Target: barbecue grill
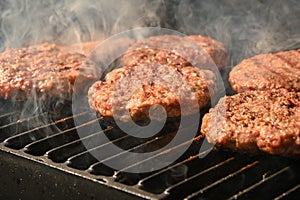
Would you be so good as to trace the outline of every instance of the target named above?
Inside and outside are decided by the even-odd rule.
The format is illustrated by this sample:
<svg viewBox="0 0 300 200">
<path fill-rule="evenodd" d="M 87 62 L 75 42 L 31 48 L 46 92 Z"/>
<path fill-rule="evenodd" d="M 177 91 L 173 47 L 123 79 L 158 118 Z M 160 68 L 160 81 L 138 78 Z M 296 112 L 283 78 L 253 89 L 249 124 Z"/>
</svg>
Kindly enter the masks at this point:
<svg viewBox="0 0 300 200">
<path fill-rule="evenodd" d="M 84 117 L 92 113 L 85 112 L 74 115 L 67 114 L 58 118 L 57 113 L 45 112 L 37 112 L 29 117 L 22 118 L 22 113 L 9 109 L 1 115 L 0 137 L 1 171 L 1 199 L 19 198 L 24 199 L 36 197 L 47 199 L 59 198 L 78 199 L 100 199 L 104 198 L 113 199 L 207 199 L 215 198 L 222 199 L 251 199 L 255 198 L 298 199 L 300 192 L 299 161 L 280 157 L 264 155 L 246 155 L 220 150 L 211 150 L 209 146 L 199 151 L 200 147 L 204 141 L 200 140 L 195 140 L 186 152 L 174 163 L 162 169 L 146 173 L 135 174 L 115 170 L 103 164 L 105 160 L 115 159 L 119 160 L 126 159 L 122 154 L 114 155 L 98 160 L 91 155 L 90 151 L 102 151 L 109 147 L 112 143 L 132 152 L 138 152 L 144 149 L 153 148 L 160 145 L 170 139 L 171 132 L 147 139 L 137 139 L 126 135 L 116 128 L 112 126 L 111 122 L 100 117 L 92 121 L 88 121 L 82 125 L 88 127 L 96 123 L 101 123 L 104 131 L 94 132 L 87 132 L 85 137 L 79 138 L 77 131 L 81 127 L 75 127 L 73 120 L 78 117 Z M 86 149 L 82 142 L 94 141 L 99 134 L 106 134 L 112 142 L 95 145 L 92 149 Z M 154 163 L 156 159 L 162 159 L 171 151 L 177 151 L 183 144 L 150 158 Z M 39 124 L 35 121 L 47 121 L 48 123 Z M 140 165 L 142 161 L 134 165 Z"/>
<path fill-rule="evenodd" d="M 0 99 L 0 199 L 91 199 L 239 199 L 298 199 L 300 195 L 300 164 L 299 160 L 267 155 L 247 155 L 215 148 L 206 144 L 205 139 L 201 138 L 193 141 L 186 152 L 172 164 L 161 169 L 146 173 L 131 173 L 123 171 L 129 168 L 142 166 L 143 160 L 120 170 L 115 170 L 104 164 L 107 161 L 130 159 L 122 153 L 105 157 L 100 160 L 93 157 L 92 153 L 103 152 L 113 144 L 129 152 L 140 152 L 154 150 L 168 143 L 177 132 L 168 126 L 157 135 L 146 139 L 134 138 L 123 133 L 109 120 L 99 117 L 93 120 L 88 120 L 79 127 L 74 124 L 77 118 L 88 119 L 92 112 L 72 114 L 70 104 L 56 105 L 48 109 L 27 105 L 20 105 Z M 298 0 L 282 1 L 265 0 L 253 1 L 173 1 L 158 1 L 158 4 L 150 3 L 143 7 L 134 7 L 138 18 L 146 12 L 142 25 L 149 26 L 161 26 L 189 34 L 202 34 L 209 35 L 225 43 L 230 53 L 230 65 L 233 66 L 242 60 L 255 54 L 300 48 L 299 37 L 299 4 Z M 27 2 L 25 7 L 16 3 L 11 11 L 6 13 L 6 21 L 0 17 L 1 28 L 7 28 L 5 33 L 0 28 L 0 51 L 4 50 L 5 37 L 9 37 L 8 44 L 15 47 L 50 41 L 59 42 L 68 39 L 67 43 L 74 42 L 74 38 L 66 36 L 65 30 L 83 33 L 79 41 L 98 39 L 94 35 L 86 36 L 92 28 L 103 30 L 109 35 L 141 24 L 131 23 L 136 16 L 111 15 L 115 13 L 115 3 L 105 5 L 114 10 L 108 14 L 112 20 L 93 28 L 84 22 L 91 16 L 95 19 L 103 14 L 107 14 L 103 8 L 100 13 L 83 11 L 87 16 L 78 16 L 76 3 L 73 11 L 68 13 L 58 2 L 52 11 L 47 11 L 48 5 L 32 3 L 41 7 L 41 12 L 55 12 L 51 19 L 57 23 L 44 30 L 45 21 L 33 20 L 45 15 L 38 15 L 27 19 L 31 23 L 25 24 L 26 30 L 17 22 L 28 17 L 27 8 L 31 14 L 40 10 L 33 6 L 34 12 L 30 10 L 31 3 Z M 187 143 L 183 143 L 147 159 L 151 161 L 163 160 L 170 153 L 184 147 Z M 99 123 L 103 130 L 98 132 L 88 131 L 78 136 L 78 130 L 94 130 L 88 128 Z M 104 135 L 111 141 L 107 143 L 94 143 L 99 135 Z M 8 2 L 0 3 L 0 14 L 7 8 Z M 19 16 L 9 15 L 20 10 Z M 89 150 L 84 144 L 90 143 Z M 116 26 L 110 21 L 119 22 Z M 233 94 L 229 89 L 226 94 Z M 156 12 L 148 11 L 152 9 Z M 116 27 L 120 28 L 112 31 Z"/>
</svg>

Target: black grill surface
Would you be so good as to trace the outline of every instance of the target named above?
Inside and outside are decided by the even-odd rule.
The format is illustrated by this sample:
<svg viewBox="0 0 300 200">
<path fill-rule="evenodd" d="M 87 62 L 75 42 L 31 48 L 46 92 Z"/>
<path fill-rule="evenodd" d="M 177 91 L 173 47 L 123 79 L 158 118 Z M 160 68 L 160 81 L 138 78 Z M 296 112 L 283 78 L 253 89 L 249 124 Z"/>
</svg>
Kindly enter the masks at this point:
<svg viewBox="0 0 300 200">
<path fill-rule="evenodd" d="M 97 160 L 91 155 L 90 150 L 95 152 L 109 148 L 110 143 L 95 144 L 92 148 L 87 150 L 81 140 L 92 141 L 100 134 L 106 134 L 112 142 L 127 151 L 140 152 L 146 149 L 154 149 L 166 144 L 176 132 L 168 129 L 165 133 L 158 136 L 146 139 L 137 139 L 123 133 L 109 125 L 104 125 L 105 130 L 97 132 L 87 132 L 83 138 L 79 138 L 77 131 L 81 127 L 75 127 L 73 120 L 77 117 L 83 117 L 90 113 L 82 113 L 75 116 L 68 115 L 61 117 L 54 116 L 50 113 L 39 112 L 28 117 L 22 117 L 22 113 L 14 111 L 7 111 L 0 116 L 0 174 L 1 190 L 0 199 L 18 198 L 23 199 L 37 197 L 47 199 L 55 199 L 59 198 L 72 199 L 203 199 L 298 199 L 300 192 L 299 161 L 280 157 L 264 155 L 256 155 L 252 156 L 208 148 L 199 152 L 202 140 L 195 140 L 186 152 L 174 163 L 160 170 L 147 173 L 137 174 L 117 171 L 107 166 L 102 162 L 109 160 L 119 160 L 126 159 L 122 153 L 105 157 L 101 160 Z M 176 151 L 177 147 L 147 159 L 162 159 L 171 151 Z M 104 119 L 100 118 L 86 123 L 81 126 L 90 126 L 94 123 L 106 124 Z M 126 168 L 137 167 L 143 163 L 142 161 Z"/>
</svg>

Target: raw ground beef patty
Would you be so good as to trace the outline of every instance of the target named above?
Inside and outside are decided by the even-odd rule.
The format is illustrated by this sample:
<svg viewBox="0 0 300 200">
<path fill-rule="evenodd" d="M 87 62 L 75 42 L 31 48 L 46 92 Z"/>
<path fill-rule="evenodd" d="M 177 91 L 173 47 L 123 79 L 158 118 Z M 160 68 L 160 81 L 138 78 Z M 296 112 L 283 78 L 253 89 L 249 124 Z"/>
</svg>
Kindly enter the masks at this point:
<svg viewBox="0 0 300 200">
<path fill-rule="evenodd" d="M 230 149 L 253 153 L 261 151 L 266 153 L 300 158 L 300 93 L 286 90 L 287 89 L 273 89 L 264 91 L 247 91 L 243 93 L 239 93 L 235 95 L 222 98 L 216 106 L 209 111 L 203 118 L 201 130 L 202 134 L 205 134 L 209 142 Z"/>
</svg>

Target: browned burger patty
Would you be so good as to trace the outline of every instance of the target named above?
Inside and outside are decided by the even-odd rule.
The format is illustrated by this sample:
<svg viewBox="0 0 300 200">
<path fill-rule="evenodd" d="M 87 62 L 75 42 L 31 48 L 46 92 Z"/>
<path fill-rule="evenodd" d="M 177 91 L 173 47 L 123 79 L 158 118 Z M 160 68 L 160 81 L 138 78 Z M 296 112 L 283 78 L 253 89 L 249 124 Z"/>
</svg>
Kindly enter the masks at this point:
<svg viewBox="0 0 300 200">
<path fill-rule="evenodd" d="M 229 81 L 233 89 L 238 92 L 242 92 L 248 90 L 263 90 L 275 88 L 285 88 L 291 91 L 300 91 L 300 50 L 293 50 L 289 51 L 270 54 L 258 55 L 248 59 L 243 60 L 243 61 L 231 70 L 229 77 Z"/>
<path fill-rule="evenodd" d="M 209 103 L 211 93 L 215 88 L 215 76 L 211 71 L 198 69 L 190 66 L 178 68 L 174 66 L 151 63 L 143 65 L 119 68 L 107 74 L 105 82 L 99 81 L 94 84 L 89 90 L 88 96 L 90 107 L 95 110 L 103 116 L 112 117 L 114 112 L 117 113 L 117 117 L 124 121 L 130 120 L 127 115 L 127 117 L 122 114 L 126 110 L 130 112 L 130 117 L 134 120 L 142 120 L 149 119 L 149 108 L 158 104 L 164 107 L 168 117 L 179 117 L 182 113 L 186 115 L 195 113 L 199 110 L 194 107 L 202 108 Z M 181 101 L 189 105 L 181 111 L 180 103 L 177 97 L 181 97 Z M 157 120 L 161 116 L 155 116 Z"/>
<path fill-rule="evenodd" d="M 183 37 L 172 35 L 164 35 L 162 36 L 155 36 L 144 39 L 132 45 L 128 52 L 124 54 L 123 59 L 123 64 L 126 66 L 134 66 L 149 63 L 156 62 L 156 63 L 172 65 L 180 67 L 187 66 L 191 66 L 191 61 L 202 67 L 211 66 L 213 61 L 219 69 L 224 69 L 227 65 L 227 51 L 225 47 L 222 43 L 215 40 L 211 38 L 198 35 Z M 194 48 L 198 44 L 200 48 Z M 199 49 L 204 50 L 199 52 Z M 188 40 L 187 38 L 192 39 Z"/>
<path fill-rule="evenodd" d="M 87 56 L 96 48 L 97 48 L 97 46 L 101 44 L 101 41 L 91 41 L 93 42 L 88 42 L 78 43 L 68 46 L 63 46 L 63 50 L 66 51 L 76 52 L 84 55 Z"/>
<path fill-rule="evenodd" d="M 0 95 L 2 98 L 20 101 L 37 97 L 43 99 L 47 99 L 50 97 L 70 100 L 74 83 L 79 74 L 81 77 L 80 81 L 85 82 L 85 80 L 96 80 L 95 73 L 96 68 L 92 63 L 86 60 L 86 56 L 78 53 L 72 53 L 57 45 L 45 43 L 41 45 L 28 47 L 29 48 L 7 49 L 0 55 Z"/>
<path fill-rule="evenodd" d="M 213 108 L 204 116 L 201 129 L 201 132 L 206 135 L 208 141 L 217 145 L 230 149 L 253 153 L 260 151 L 272 154 L 300 158 L 300 93 L 289 91 L 285 89 L 273 89 L 264 91 L 248 91 L 231 96 L 223 97 L 217 105 Z"/>
<path fill-rule="evenodd" d="M 74 44 L 70 46 L 65 46 L 64 45 L 63 50 L 68 51 L 75 52 L 88 56 L 92 53 L 96 54 L 105 53 L 105 55 L 107 55 L 112 56 L 120 51 L 128 49 L 128 47 L 134 43 L 135 42 L 131 39 L 127 38 L 123 37 L 125 38 L 120 38 L 112 39 L 108 41 L 110 46 L 106 46 L 105 48 L 105 52 L 99 52 L 99 50 L 97 47 L 102 45 L 104 41 L 95 41 L 79 43 Z"/>
</svg>

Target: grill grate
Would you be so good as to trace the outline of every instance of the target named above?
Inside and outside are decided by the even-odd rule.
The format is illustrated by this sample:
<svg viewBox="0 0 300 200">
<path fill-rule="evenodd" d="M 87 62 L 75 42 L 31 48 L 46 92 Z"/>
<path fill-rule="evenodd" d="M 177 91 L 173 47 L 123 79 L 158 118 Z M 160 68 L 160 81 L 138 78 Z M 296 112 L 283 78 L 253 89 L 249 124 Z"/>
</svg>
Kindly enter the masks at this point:
<svg viewBox="0 0 300 200">
<path fill-rule="evenodd" d="M 89 131 L 85 133 L 84 137 L 79 138 L 76 129 L 85 128 L 97 123 L 105 121 L 101 118 L 87 122 L 80 127 L 74 127 L 73 118 L 82 117 L 90 113 L 83 113 L 73 116 L 66 116 L 59 119 L 50 120 L 49 113 L 42 113 L 26 118 L 20 118 L 21 113 L 15 112 L 10 112 L 0 116 L 1 121 L 0 128 L 0 150 L 8 152 L 13 152 L 31 160 L 40 161 L 46 165 L 54 167 L 65 172 L 76 173 L 88 181 L 93 180 L 99 184 L 108 185 L 107 190 L 118 190 L 135 195 L 138 197 L 160 199 L 209 199 L 213 198 L 244 199 L 251 199 L 259 197 L 282 199 L 296 199 L 300 192 L 299 161 L 279 157 L 262 155 L 250 156 L 236 153 L 207 149 L 199 152 L 199 141 L 195 141 L 183 155 L 173 164 L 160 170 L 147 173 L 135 174 L 114 170 L 104 164 L 105 161 L 128 159 L 124 157 L 124 153 L 103 156 L 101 160 L 96 160 L 89 151 L 100 152 L 110 148 L 111 142 L 127 151 L 134 152 L 141 152 L 146 149 L 151 150 L 163 146 L 177 133 L 171 132 L 147 139 L 137 139 L 125 134 L 110 126 L 106 126 L 103 131 L 95 132 Z M 126 169 L 141 166 L 142 162 L 161 160 L 171 151 L 176 151 L 185 146 L 187 142 L 137 163 L 127 166 Z M 109 143 L 96 144 L 89 149 L 85 148 L 82 141 L 93 142 L 99 134 L 105 134 L 111 139 Z M 37 123 L 38 120 L 45 123 Z"/>
</svg>

